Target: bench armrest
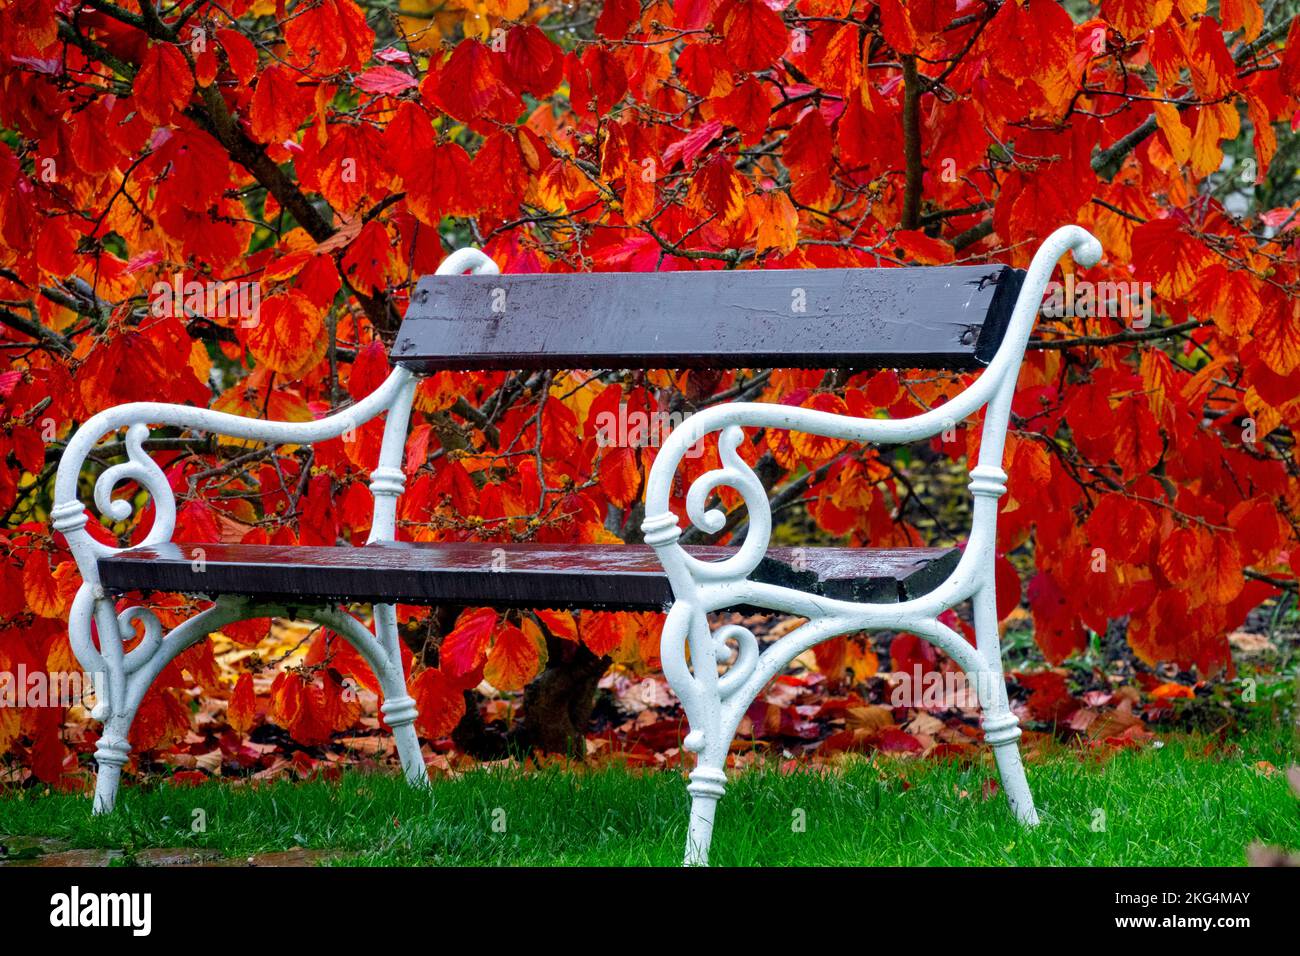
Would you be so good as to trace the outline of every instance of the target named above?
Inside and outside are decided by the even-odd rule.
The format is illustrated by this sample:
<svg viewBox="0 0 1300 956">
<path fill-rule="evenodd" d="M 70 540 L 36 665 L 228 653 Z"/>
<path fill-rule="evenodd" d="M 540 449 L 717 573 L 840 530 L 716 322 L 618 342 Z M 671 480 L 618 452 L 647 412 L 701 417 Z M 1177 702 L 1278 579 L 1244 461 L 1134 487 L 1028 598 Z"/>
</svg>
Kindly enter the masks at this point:
<svg viewBox="0 0 1300 956">
<path fill-rule="evenodd" d="M 809 409 L 769 403 L 731 403 L 714 406 L 688 417 L 666 440 L 652 466 L 646 488 L 646 518 L 642 526 L 646 541 L 658 547 L 680 599 L 694 583 L 738 582 L 749 575 L 765 555 L 771 531 L 771 516 L 766 489 L 737 452 L 745 427 L 788 429 L 854 442 L 907 443 L 936 435 L 989 405 L 979 463 L 973 474 L 973 492 L 990 491 L 1005 479 L 1000 467 L 1011 400 L 1023 355 L 1048 282 L 1061 256 L 1068 250 L 1082 266 L 1095 265 L 1103 253 L 1099 242 L 1081 227 L 1069 226 L 1056 230 L 1038 249 L 1026 274 L 1005 336 L 997 354 L 971 385 L 954 398 L 922 414 L 904 419 L 862 419 Z M 695 526 L 709 533 L 722 529 L 726 517 L 719 511 L 706 509 L 708 497 L 720 485 L 739 490 L 750 513 L 750 529 L 738 553 L 726 561 L 706 562 L 691 558 L 678 546 L 679 525 L 668 504 L 673 478 L 688 450 L 710 433 L 717 431 L 722 466 L 697 478 L 686 496 L 687 516 Z"/>
<path fill-rule="evenodd" d="M 396 496 L 401 493 L 404 482 L 401 463 L 415 382 L 412 372 L 399 366 L 373 393 L 351 406 L 312 422 L 268 421 L 190 406 L 145 402 L 123 404 L 95 414 L 79 428 L 67 444 L 58 466 L 51 519 L 54 530 L 65 535 L 85 582 L 97 582 L 96 559 L 115 550 L 93 539 L 84 529 L 89 518 L 78 496 L 79 478 L 87 458 L 102 438 L 126 427 L 125 445 L 128 461 L 107 467 L 96 480 L 93 497 L 99 512 L 119 521 L 131 517 L 131 503 L 111 498 L 116 486 L 125 481 L 136 480 L 147 492 L 155 504 L 154 521 L 141 547 L 168 542 L 175 528 L 176 500 L 164 473 L 143 448 L 151 425 L 163 425 L 274 444 L 309 445 L 344 435 L 381 414 L 388 413 L 379 464 L 371 476 L 371 489 L 384 506 L 377 506 L 371 537 L 391 537 Z M 438 274 L 455 274 L 469 271 L 479 274 L 498 272 L 496 264 L 480 250 L 465 247 L 449 255 L 438 267 Z"/>
<path fill-rule="evenodd" d="M 124 443 L 128 461 L 107 467 L 96 479 L 93 498 L 99 512 L 119 521 L 128 518 L 133 510 L 130 502 L 111 498 L 116 487 L 124 481 L 136 480 L 154 500 L 155 516 L 144 546 L 168 541 L 174 529 L 176 510 L 175 498 L 164 473 L 143 447 L 153 425 L 167 425 L 194 431 L 275 444 L 308 445 L 343 435 L 391 408 L 411 380 L 410 372 L 397 368 L 377 390 L 358 403 L 320 419 L 308 422 L 268 421 L 190 406 L 147 402 L 128 403 L 102 411 L 85 422 L 70 439 L 59 462 L 51 517 L 54 529 L 64 534 L 77 557 L 83 548 L 96 556 L 113 550 L 89 537 L 84 530 L 88 517 L 78 496 L 79 477 L 87 459 L 101 439 L 123 428 L 127 429 Z M 84 573 L 87 565 L 78 562 Z"/>
</svg>

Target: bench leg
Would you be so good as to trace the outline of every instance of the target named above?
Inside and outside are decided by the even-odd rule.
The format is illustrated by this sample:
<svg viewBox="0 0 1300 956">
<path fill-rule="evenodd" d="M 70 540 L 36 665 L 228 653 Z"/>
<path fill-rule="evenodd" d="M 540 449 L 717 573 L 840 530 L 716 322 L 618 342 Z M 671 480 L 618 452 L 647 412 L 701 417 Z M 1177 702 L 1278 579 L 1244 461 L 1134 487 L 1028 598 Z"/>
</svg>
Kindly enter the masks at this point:
<svg viewBox="0 0 1300 956">
<path fill-rule="evenodd" d="M 724 771 L 719 768 L 706 765 L 701 761 L 689 776 L 688 791 L 691 797 L 691 802 L 687 841 L 684 860 L 684 866 L 707 866 L 717 803 L 725 791 L 726 778 Z"/>
<path fill-rule="evenodd" d="M 414 722 L 419 714 L 415 702 L 410 696 L 402 667 L 395 608 L 391 605 L 374 605 L 375 634 L 386 657 L 387 665 L 380 668 L 376 675 L 384 694 L 382 713 L 385 722 L 393 732 L 396 747 L 405 777 L 413 785 L 427 787 L 429 780 Z"/>
<path fill-rule="evenodd" d="M 972 599 L 979 653 L 987 669 L 979 676 L 978 694 L 983 712 L 981 723 L 986 741 L 993 749 L 1002 785 L 1015 818 L 1023 825 L 1034 826 L 1039 822 L 1018 747 L 1021 732 L 1018 718 L 1010 710 L 1002 666 L 994 584 L 990 580 Z"/>
<path fill-rule="evenodd" d="M 96 777 L 92 812 L 96 815 L 111 813 L 114 808 L 120 781 L 121 770 L 129 758 L 130 747 L 127 738 L 130 726 L 119 728 L 114 726 L 118 721 L 111 721 L 98 741 L 95 753 Z"/>
<path fill-rule="evenodd" d="M 1003 788 L 1006 793 L 1013 815 L 1022 825 L 1035 826 L 1039 821 L 1018 747 L 1020 732 L 1018 718 L 1008 710 L 1000 714 L 985 714 L 982 721 L 986 741 L 992 746 Z"/>
<path fill-rule="evenodd" d="M 428 770 L 424 762 L 414 724 L 417 712 L 414 700 L 407 695 L 403 684 L 401 697 L 389 696 L 386 690 L 382 711 L 384 720 L 392 730 L 403 772 L 408 782 L 416 786 L 428 786 Z"/>
</svg>

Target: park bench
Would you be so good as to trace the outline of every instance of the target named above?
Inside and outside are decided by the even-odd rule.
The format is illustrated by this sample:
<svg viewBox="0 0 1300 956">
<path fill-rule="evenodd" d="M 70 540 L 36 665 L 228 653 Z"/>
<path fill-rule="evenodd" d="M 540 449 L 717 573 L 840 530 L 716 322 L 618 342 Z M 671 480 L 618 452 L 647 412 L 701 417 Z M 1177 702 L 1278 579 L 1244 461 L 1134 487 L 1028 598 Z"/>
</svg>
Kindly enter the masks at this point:
<svg viewBox="0 0 1300 956">
<path fill-rule="evenodd" d="M 1049 236 L 1025 271 L 997 265 L 897 268 L 501 276 L 487 255 L 460 249 L 417 285 L 391 355 L 395 369 L 370 396 L 311 423 L 263 421 L 194 407 L 135 402 L 97 413 L 70 439 L 58 468 L 52 524 L 66 539 L 84 579 L 70 611 L 70 643 L 85 670 L 105 676 L 93 715 L 104 725 L 96 750 L 95 812 L 112 810 L 134 715 L 151 681 L 178 653 L 231 622 L 261 616 L 295 617 L 323 624 L 354 644 L 383 688 L 382 718 L 393 731 L 405 775 L 414 783 L 428 783 L 399 652 L 395 603 L 587 608 L 668 608 L 660 651 L 666 677 L 683 704 L 691 728 L 683 745 L 698 756 L 688 784 L 691 802 L 685 862 L 705 864 L 728 750 L 748 705 L 794 656 L 838 634 L 881 629 L 913 632 L 942 648 L 972 679 L 1012 813 L 1026 825 L 1037 820 L 1018 751 L 1019 723 L 1010 710 L 1002 673 L 993 571 L 998 498 L 1005 490 L 1003 449 L 1017 375 L 1042 297 L 1057 260 L 1069 249 L 1084 266 L 1098 262 L 1102 247 L 1089 233 L 1071 225 Z M 687 418 L 664 442 L 647 479 L 643 546 L 395 542 L 396 502 L 404 487 L 403 454 L 417 376 L 446 369 L 652 369 L 689 367 L 933 368 L 980 371 L 972 384 L 939 406 L 908 419 L 861 419 L 792 406 L 743 402 L 712 405 Z M 971 535 L 964 549 L 769 548 L 771 513 L 765 487 L 738 451 L 747 429 L 793 429 L 853 442 L 904 443 L 935 436 L 986 406 L 982 442 L 968 488 L 974 497 Z M 153 425 L 270 443 L 310 444 L 343 435 L 382 413 L 386 415 L 379 461 L 370 478 L 375 507 L 369 541 L 358 548 L 171 543 L 177 505 L 164 473 L 144 450 Z M 683 546 L 669 499 L 677 467 L 693 445 L 716 432 L 721 466 L 695 479 L 685 495 L 687 517 L 702 532 L 717 533 L 725 522 L 710 496 L 723 485 L 740 493 L 748 512 L 748 531 L 739 546 Z M 90 536 L 80 476 L 98 441 L 125 428 L 125 460 L 104 469 L 90 486 L 99 513 L 120 522 L 133 514 L 132 501 L 112 495 L 125 482 L 135 482 L 153 499 L 154 520 L 142 543 L 123 551 Z M 214 604 L 167 633 L 147 605 L 117 610 L 118 597 L 132 591 L 182 592 L 210 597 Z M 765 647 L 738 623 L 710 629 L 707 614 L 736 606 L 800 615 L 807 622 Z M 939 615 L 967 600 L 972 601 L 976 647 L 943 623 Z M 373 631 L 344 609 L 360 601 L 373 603 Z M 128 652 L 138 623 L 144 634 Z"/>
</svg>

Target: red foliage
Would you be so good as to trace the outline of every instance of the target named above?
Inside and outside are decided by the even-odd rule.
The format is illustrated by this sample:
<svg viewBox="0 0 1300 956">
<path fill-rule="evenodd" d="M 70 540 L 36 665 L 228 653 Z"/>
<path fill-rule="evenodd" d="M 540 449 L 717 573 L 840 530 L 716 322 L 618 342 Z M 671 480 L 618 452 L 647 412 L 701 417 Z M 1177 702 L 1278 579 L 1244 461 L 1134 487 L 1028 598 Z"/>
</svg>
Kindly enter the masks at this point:
<svg viewBox="0 0 1300 956">
<path fill-rule="evenodd" d="M 1048 231 L 1076 221 L 1100 236 L 1108 256 L 1070 289 L 1152 289 L 1153 321 L 1102 308 L 1047 324 L 1066 340 L 1031 352 L 1021 379 L 998 550 L 1033 554 L 1027 598 L 1043 653 L 1057 663 L 1113 618 L 1130 617 L 1130 645 L 1148 664 L 1168 659 L 1212 673 L 1230 664 L 1225 635 L 1277 587 L 1295 587 L 1297 473 L 1288 431 L 1300 423 L 1300 246 L 1294 195 L 1267 209 L 1259 203 L 1281 135 L 1300 118 L 1300 22 L 1267 22 L 1258 0 L 1222 3 L 1220 21 L 1192 2 L 1113 0 L 1079 23 L 1051 0 L 906 4 L 895 0 L 607 2 L 586 35 L 511 0 L 474 14 L 409 0 L 396 27 L 350 0 L 307 3 L 150 6 L 38 1 L 0 4 L 0 352 L 0 659 L 71 664 L 62 623 L 78 581 L 62 542 L 47 532 L 51 462 L 80 422 L 117 402 L 158 399 L 302 421 L 375 388 L 410 284 L 455 245 L 478 242 L 508 271 L 862 267 L 995 259 L 1022 264 Z M 655 447 L 608 447 L 597 440 L 594 409 L 669 410 L 756 381 L 750 371 L 533 378 L 498 372 L 437 374 L 419 389 L 399 518 L 402 537 L 610 541 L 628 524 Z M 315 450 L 286 449 L 232 469 L 235 445 L 190 446 L 157 454 L 182 501 L 178 540 L 361 541 L 371 521 L 366 484 L 382 430 L 377 424 Z M 922 518 L 902 458 L 807 436 L 756 432 L 741 450 L 752 461 L 769 455 L 784 480 L 807 469 L 806 512 L 819 529 L 853 544 L 914 543 Z M 482 676 L 518 687 L 542 664 L 546 643 L 533 617 L 469 611 L 441 646 L 441 662 L 413 679 L 426 736 L 446 735 Z M 858 414 L 913 415 L 952 391 L 952 379 L 894 371 L 838 377 L 777 369 L 751 397 Z M 279 674 L 267 711 L 302 742 L 317 741 L 357 719 L 342 685 L 321 665 Z M 551 635 L 653 667 L 657 621 L 642 615 L 538 616 Z M 197 676 L 173 664 L 136 721 L 137 746 L 162 747 L 189 726 L 177 692 Z M 61 737 L 0 721 L 0 751 L 34 739 L 27 761 L 41 779 L 58 779 L 66 753 Z M 257 284 L 256 320 L 206 295 L 218 282 Z M 150 508 L 91 528 L 113 544 L 140 539 Z M 230 702 L 230 726 L 245 733 L 257 719 L 251 683 L 241 679 Z M 1223 205 L 1225 148 L 1238 164 L 1246 211 Z M 978 435 L 968 429 L 931 447 L 943 459 L 965 459 Z M 1019 584 L 999 562 L 999 614 L 1013 610 Z M 712 448 L 683 467 L 688 480 L 717 464 Z M 228 629 L 249 644 L 267 633 L 264 620 Z M 403 622 L 417 627 L 427 611 L 403 609 Z M 925 655 L 899 637 L 895 655 Z M 844 646 L 826 664 L 843 669 Z"/>
</svg>

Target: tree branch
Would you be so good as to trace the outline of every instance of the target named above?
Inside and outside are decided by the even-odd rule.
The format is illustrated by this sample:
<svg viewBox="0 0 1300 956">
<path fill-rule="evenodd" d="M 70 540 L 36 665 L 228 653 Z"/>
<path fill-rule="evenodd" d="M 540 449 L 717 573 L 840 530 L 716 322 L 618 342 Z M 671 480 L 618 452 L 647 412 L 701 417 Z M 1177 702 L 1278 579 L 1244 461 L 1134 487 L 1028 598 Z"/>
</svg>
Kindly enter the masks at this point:
<svg viewBox="0 0 1300 956">
<path fill-rule="evenodd" d="M 0 307 L 0 323 L 31 337 L 52 347 L 57 351 L 65 355 L 71 355 L 74 349 L 69 340 L 59 333 L 9 310 Z"/>
<path fill-rule="evenodd" d="M 1039 350 L 1061 350 L 1079 347 L 1097 347 L 1172 337 L 1204 327 L 1212 323 L 1206 321 L 1190 320 L 1179 324 L 1158 328 L 1137 330 L 1133 329 L 1105 336 L 1086 336 L 1067 339 L 1047 340 L 1037 340 L 1029 342 L 1027 348 Z"/>
<path fill-rule="evenodd" d="M 915 56 L 906 56 L 902 59 L 904 87 L 903 110 L 903 126 L 905 161 L 905 187 L 901 225 L 904 230 L 918 229 L 921 198 L 923 169 L 919 109 L 921 86 Z"/>
</svg>

